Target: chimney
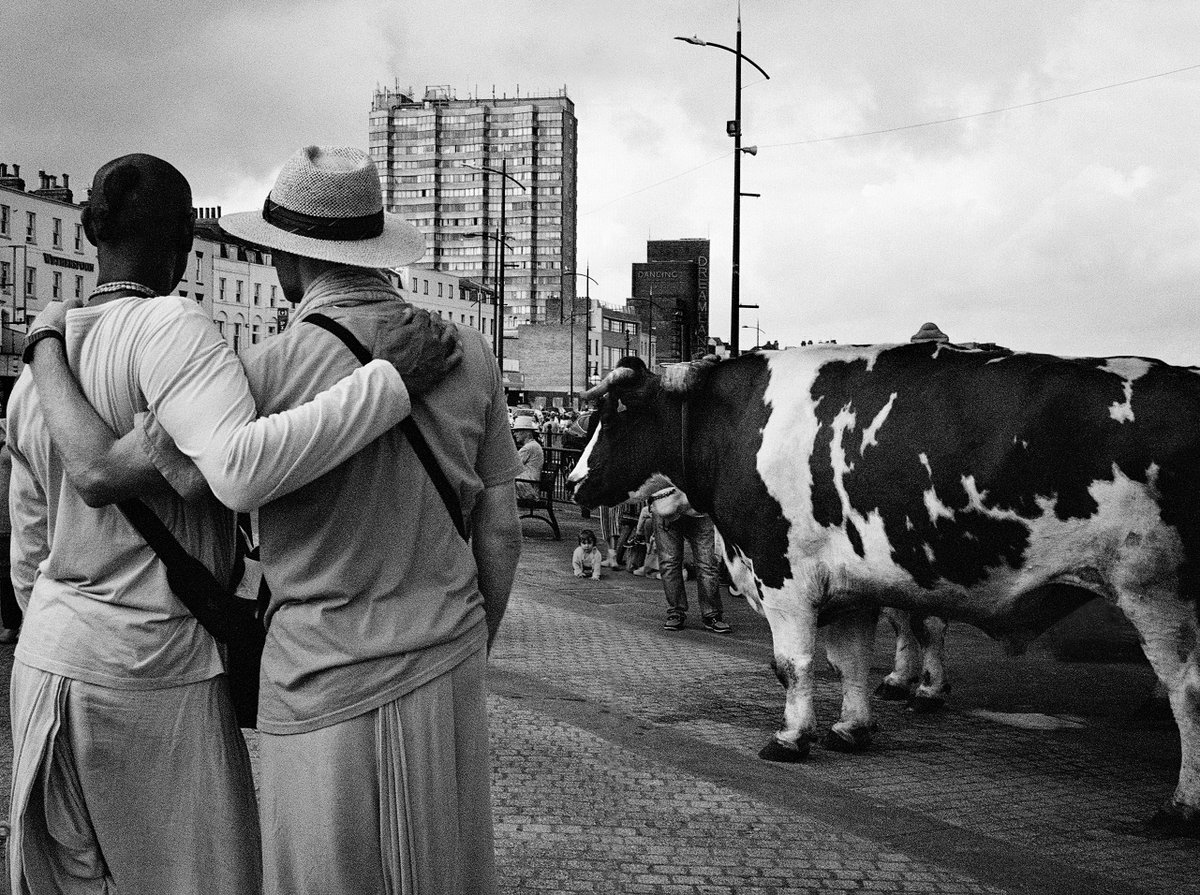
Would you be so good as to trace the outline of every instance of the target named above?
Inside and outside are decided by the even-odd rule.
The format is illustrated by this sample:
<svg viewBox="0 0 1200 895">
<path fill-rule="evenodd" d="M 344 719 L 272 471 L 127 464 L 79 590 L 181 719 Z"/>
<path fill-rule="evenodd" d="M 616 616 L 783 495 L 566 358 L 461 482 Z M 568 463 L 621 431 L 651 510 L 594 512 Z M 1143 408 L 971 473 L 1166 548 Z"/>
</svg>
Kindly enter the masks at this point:
<svg viewBox="0 0 1200 895">
<path fill-rule="evenodd" d="M 12 165 L 12 174 L 9 173 L 7 164 L 0 166 L 0 187 L 21 191 L 25 191 L 25 184 L 19 175 L 19 165 Z"/>
<path fill-rule="evenodd" d="M 45 171 L 38 171 L 41 184 L 40 188 L 30 192 L 35 195 L 73 205 L 73 195 L 71 190 L 65 186 L 59 188 L 57 176 L 48 175 Z"/>
</svg>

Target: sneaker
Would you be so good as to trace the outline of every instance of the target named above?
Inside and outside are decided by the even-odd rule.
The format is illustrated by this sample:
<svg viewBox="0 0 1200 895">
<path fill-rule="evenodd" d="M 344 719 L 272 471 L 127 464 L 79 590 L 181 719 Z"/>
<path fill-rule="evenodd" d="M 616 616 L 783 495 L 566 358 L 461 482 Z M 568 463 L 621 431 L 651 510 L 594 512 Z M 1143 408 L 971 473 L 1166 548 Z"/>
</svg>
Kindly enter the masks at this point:
<svg viewBox="0 0 1200 895">
<path fill-rule="evenodd" d="M 631 571 L 634 576 L 644 577 L 647 574 L 643 568 L 638 568 Z"/>
<path fill-rule="evenodd" d="M 730 633 L 732 627 L 719 618 L 706 618 L 704 621 L 704 627 L 709 631 L 720 634 Z"/>
<path fill-rule="evenodd" d="M 683 629 L 685 625 L 685 621 L 684 617 L 676 616 L 669 616 L 662 626 L 666 630 L 674 631 Z"/>
</svg>

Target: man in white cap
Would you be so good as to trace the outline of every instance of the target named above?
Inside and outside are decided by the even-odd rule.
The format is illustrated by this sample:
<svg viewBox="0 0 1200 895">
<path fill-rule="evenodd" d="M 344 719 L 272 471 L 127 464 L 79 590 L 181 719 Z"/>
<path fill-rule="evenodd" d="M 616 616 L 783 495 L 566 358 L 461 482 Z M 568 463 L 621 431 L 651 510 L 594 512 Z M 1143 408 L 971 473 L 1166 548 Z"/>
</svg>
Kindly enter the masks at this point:
<svg viewBox="0 0 1200 895">
<path fill-rule="evenodd" d="M 406 417 L 410 404 L 402 367 L 375 360 L 296 409 L 260 420 L 241 364 L 194 301 L 171 295 L 191 255 L 193 219 L 190 189 L 184 176 L 163 160 L 140 154 L 118 157 L 98 170 L 82 222 L 87 237 L 98 249 L 99 284 L 87 306 L 70 312 L 68 335 L 40 324 L 27 340 L 26 361 L 52 375 L 33 388 L 28 370 L 15 387 L 8 411 L 12 470 L 13 578 L 25 616 L 11 679 L 14 756 L 8 863 L 13 892 L 99 892 L 244 893 L 257 891 L 262 877 L 258 818 L 246 746 L 234 719 L 219 646 L 172 592 L 163 564 L 117 508 L 98 504 L 136 492 L 186 550 L 223 582 L 234 562 L 233 517 L 209 492 L 186 501 L 170 491 L 139 449 L 147 438 L 134 417 L 152 407 L 171 443 L 190 456 L 219 499 L 247 510 L 329 472 Z M 439 332 L 433 332 L 434 354 L 406 354 L 425 328 L 410 319 L 388 337 L 412 362 L 448 356 Z M 65 364 L 64 347 L 85 388 L 82 393 Z M 133 457 L 132 472 L 114 459 Z M 129 434 L 114 446 L 113 431 Z"/>
<path fill-rule="evenodd" d="M 259 518 L 261 556 L 271 592 L 259 707 L 264 888 L 269 893 L 447 892 L 495 892 L 484 676 L 486 653 L 504 613 L 521 546 L 513 483 L 518 470 L 497 363 L 481 333 L 461 332 L 462 363 L 414 403 L 412 414 L 429 455 L 421 460 L 412 433 L 390 430 L 332 473 L 261 508 Z M 261 413 L 275 413 L 296 405 L 358 367 L 361 345 L 372 345 L 408 307 L 381 270 L 417 261 L 424 249 L 419 231 L 382 209 L 378 172 L 367 154 L 355 149 L 307 147 L 288 159 L 261 211 L 224 216 L 219 223 L 231 235 L 270 249 L 286 298 L 299 304 L 286 331 L 249 351 L 243 362 Z M 151 423 L 148 430 L 156 463 L 173 480 L 169 433 Z"/>
<path fill-rule="evenodd" d="M 544 460 L 544 452 L 539 440 L 539 426 L 532 416 L 522 415 L 515 419 L 512 430 L 514 440 L 518 447 L 518 456 L 522 469 L 516 481 L 516 492 L 519 500 L 537 500 L 540 496 L 539 486 Z"/>
</svg>

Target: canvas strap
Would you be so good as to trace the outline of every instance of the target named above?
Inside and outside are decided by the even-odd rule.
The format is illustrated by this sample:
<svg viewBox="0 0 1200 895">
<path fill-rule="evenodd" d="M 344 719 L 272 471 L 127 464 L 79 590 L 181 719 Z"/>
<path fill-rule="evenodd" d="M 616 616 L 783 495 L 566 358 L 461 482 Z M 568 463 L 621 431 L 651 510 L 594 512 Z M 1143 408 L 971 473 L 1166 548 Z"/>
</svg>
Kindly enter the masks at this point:
<svg viewBox="0 0 1200 895">
<path fill-rule="evenodd" d="M 467 538 L 461 506 L 457 493 L 438 464 L 433 452 L 413 417 L 409 415 L 397 425 L 406 437 L 436 488 L 459 535 L 465 542 Z M 303 322 L 310 323 L 328 331 L 342 341 L 361 363 L 365 365 L 373 359 L 371 354 L 346 327 L 326 315 L 320 314 L 311 314 L 303 317 Z"/>
</svg>

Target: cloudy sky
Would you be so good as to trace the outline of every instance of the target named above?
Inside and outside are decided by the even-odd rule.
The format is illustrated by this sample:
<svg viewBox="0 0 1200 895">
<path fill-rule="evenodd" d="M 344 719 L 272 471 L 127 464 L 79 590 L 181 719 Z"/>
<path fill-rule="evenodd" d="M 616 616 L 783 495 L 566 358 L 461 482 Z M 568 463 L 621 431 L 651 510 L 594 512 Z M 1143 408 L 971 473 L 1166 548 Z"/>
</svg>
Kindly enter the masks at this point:
<svg viewBox="0 0 1200 895">
<path fill-rule="evenodd" d="M 772 75 L 764 82 L 747 66 L 743 94 L 744 143 L 760 150 L 743 161 L 743 190 L 763 195 L 742 200 L 742 298 L 762 307 L 742 317 L 785 345 L 811 339 L 865 342 L 903 341 L 928 319 L 953 337 L 1066 354 L 1139 354 L 1200 365 L 1200 69 L 1148 77 L 1200 65 L 1200 5 L 1193 0 L 898 2 L 879 0 L 743 0 L 744 52 Z M 460 95 L 567 90 L 579 119 L 579 267 L 590 264 L 594 297 L 617 303 L 630 293 L 630 263 L 644 260 L 646 238 L 709 237 L 712 241 L 712 332 L 727 336 L 732 180 L 733 55 L 671 40 L 685 34 L 733 45 L 737 0 L 502 0 L 207 0 L 24 0 L 7 4 L 0 32 L 0 160 L 72 176 L 81 187 L 103 161 L 130 150 L 152 151 L 178 164 L 193 184 L 197 204 L 242 210 L 259 206 L 283 158 L 305 143 L 366 144 L 367 114 L 376 84 L 449 85 Z M 957 122 L 894 130 L 953 117 Z"/>
</svg>

